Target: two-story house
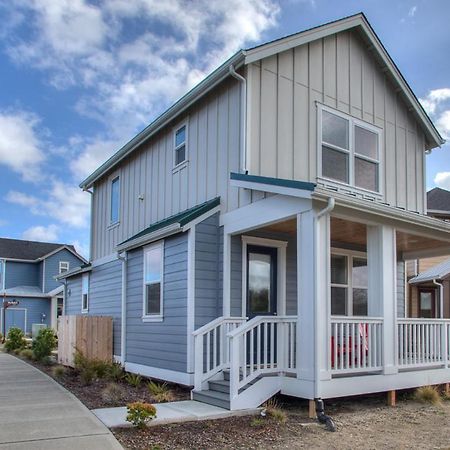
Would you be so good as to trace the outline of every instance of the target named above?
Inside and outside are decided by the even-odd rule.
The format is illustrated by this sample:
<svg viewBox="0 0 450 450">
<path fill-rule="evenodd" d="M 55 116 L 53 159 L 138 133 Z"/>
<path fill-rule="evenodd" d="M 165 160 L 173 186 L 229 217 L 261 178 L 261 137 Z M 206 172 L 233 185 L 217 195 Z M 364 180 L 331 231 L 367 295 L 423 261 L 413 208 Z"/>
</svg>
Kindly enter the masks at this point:
<svg viewBox="0 0 450 450">
<path fill-rule="evenodd" d="M 17 305 L 7 308 L 5 314 L 1 314 L 0 325 L 0 332 L 6 334 L 11 327 L 19 327 L 27 334 L 31 333 L 33 324 L 44 324 L 56 328 L 57 318 L 63 311 L 63 286 L 57 281 L 55 277 L 85 262 L 84 258 L 76 252 L 72 245 L 38 242 L 14 239 L 0 238 L 0 309 L 5 302 L 18 301 Z"/>
<path fill-rule="evenodd" d="M 108 314 L 114 317 L 114 353 L 128 371 L 193 386 L 193 398 L 234 409 L 257 406 L 277 392 L 310 399 L 376 392 L 450 381 L 449 321 L 404 318 L 404 263 L 426 251 L 429 256 L 450 250 L 450 224 L 425 215 L 425 154 L 444 142 L 363 14 L 359 14 L 236 53 L 110 158 L 80 185 L 92 193 L 91 263 L 65 274 L 66 314 Z"/>
</svg>

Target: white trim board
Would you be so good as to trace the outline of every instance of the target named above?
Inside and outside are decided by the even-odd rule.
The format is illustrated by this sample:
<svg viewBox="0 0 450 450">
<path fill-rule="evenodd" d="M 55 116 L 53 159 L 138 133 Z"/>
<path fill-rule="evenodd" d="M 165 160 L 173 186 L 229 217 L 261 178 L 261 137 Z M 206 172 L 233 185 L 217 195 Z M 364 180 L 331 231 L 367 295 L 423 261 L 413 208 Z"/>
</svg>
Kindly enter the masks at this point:
<svg viewBox="0 0 450 450">
<path fill-rule="evenodd" d="M 194 372 L 194 339 L 193 334 L 195 327 L 195 266 L 196 254 L 196 228 L 194 225 L 188 232 L 187 268 L 187 368 L 188 372 Z"/>
<path fill-rule="evenodd" d="M 188 386 L 193 386 L 194 375 L 189 373 L 179 372 L 171 370 L 153 367 L 129 362 L 125 362 L 125 370 L 129 372 L 135 373 L 144 376 L 161 380 L 180 384 Z"/>
</svg>

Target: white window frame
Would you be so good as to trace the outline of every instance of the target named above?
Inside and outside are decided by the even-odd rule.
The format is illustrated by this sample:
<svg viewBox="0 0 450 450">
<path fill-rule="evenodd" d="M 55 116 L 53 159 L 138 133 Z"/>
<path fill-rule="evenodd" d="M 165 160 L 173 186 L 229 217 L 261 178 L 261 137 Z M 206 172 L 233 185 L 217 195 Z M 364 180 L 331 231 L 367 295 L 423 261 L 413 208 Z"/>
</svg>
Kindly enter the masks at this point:
<svg viewBox="0 0 450 450">
<path fill-rule="evenodd" d="M 120 222 L 121 203 L 122 191 L 121 193 L 122 187 L 121 189 L 122 184 L 121 177 L 118 172 L 109 178 L 109 228 L 117 226 Z M 113 183 L 117 180 L 119 180 L 119 189 L 118 193 L 119 197 L 118 201 L 118 205 L 117 220 L 115 221 L 112 220 L 113 204 L 112 206 L 113 200 Z"/>
<path fill-rule="evenodd" d="M 343 256 L 347 257 L 347 284 L 342 284 L 332 283 L 330 277 L 330 303 L 331 301 L 331 287 L 345 288 L 347 289 L 346 302 L 346 313 L 344 316 L 340 315 L 332 315 L 332 317 L 360 317 L 353 315 L 353 289 L 367 289 L 368 292 L 368 286 L 359 286 L 353 284 L 353 259 L 364 259 L 368 262 L 367 257 L 367 253 L 363 252 L 332 247 L 330 252 L 330 256 Z M 366 318 L 369 316 L 360 316 Z M 331 311 L 331 304 L 330 309 Z M 330 260 L 331 263 L 331 257 Z M 330 269 L 331 272 L 331 266 Z"/>
<path fill-rule="evenodd" d="M 68 272 L 70 267 L 70 262 L 66 261 L 59 261 L 59 274 L 61 274 L 65 272 Z M 64 265 L 66 269 L 64 272 L 62 271 L 63 267 Z"/>
<path fill-rule="evenodd" d="M 164 283 L 164 241 L 159 241 L 146 246 L 145 246 L 143 250 L 143 299 L 142 322 L 163 322 L 163 311 Z M 146 283 L 145 279 L 146 273 L 146 266 L 145 262 L 147 253 L 157 247 L 161 247 L 161 265 L 160 290 L 160 314 L 147 314 L 147 291 L 146 286 L 153 283 Z"/>
<path fill-rule="evenodd" d="M 186 120 L 173 128 L 173 166 L 174 164 L 173 171 L 175 172 L 182 168 L 186 166 L 188 162 L 188 144 L 189 140 L 188 129 L 188 121 Z M 185 158 L 181 163 L 176 164 L 176 152 L 183 144 L 176 145 L 176 136 L 178 131 L 185 126 L 185 139 L 184 143 L 185 149 Z"/>
<path fill-rule="evenodd" d="M 81 300 L 81 312 L 86 314 L 89 310 L 89 300 L 90 278 L 89 273 L 85 273 L 83 274 L 82 275 L 82 279 Z M 87 297 L 86 308 L 84 308 L 84 298 L 85 294 Z"/>
<path fill-rule="evenodd" d="M 347 114 L 317 102 L 317 155 L 318 179 L 326 184 L 341 190 L 343 189 L 364 195 L 368 195 L 380 199 L 384 199 L 384 183 L 383 138 L 383 130 L 378 127 Z M 333 114 L 348 121 L 349 141 L 349 149 L 345 149 L 335 145 L 328 143 L 322 141 L 322 117 L 323 111 Z M 348 165 L 349 171 L 348 175 L 349 183 L 342 182 L 322 175 L 322 144 L 341 153 L 347 153 L 349 158 Z M 378 191 L 369 190 L 355 185 L 355 159 L 358 158 L 378 165 Z M 355 148 L 355 126 L 365 129 L 378 135 L 378 160 L 356 153 Z"/>
</svg>

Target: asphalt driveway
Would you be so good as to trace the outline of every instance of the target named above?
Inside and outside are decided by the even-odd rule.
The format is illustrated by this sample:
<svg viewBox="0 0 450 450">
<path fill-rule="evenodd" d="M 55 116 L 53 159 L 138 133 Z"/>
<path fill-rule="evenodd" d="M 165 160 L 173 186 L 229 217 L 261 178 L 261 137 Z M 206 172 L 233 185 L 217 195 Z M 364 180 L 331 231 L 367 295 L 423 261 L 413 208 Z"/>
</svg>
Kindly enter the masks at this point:
<svg viewBox="0 0 450 450">
<path fill-rule="evenodd" d="M 30 365 L 10 355 L 0 352 L 0 450 L 32 449 L 59 450 L 69 449 L 84 450 L 95 450 L 118 449 L 122 448 L 106 426 L 86 408 L 78 399 L 49 377 Z"/>
</svg>

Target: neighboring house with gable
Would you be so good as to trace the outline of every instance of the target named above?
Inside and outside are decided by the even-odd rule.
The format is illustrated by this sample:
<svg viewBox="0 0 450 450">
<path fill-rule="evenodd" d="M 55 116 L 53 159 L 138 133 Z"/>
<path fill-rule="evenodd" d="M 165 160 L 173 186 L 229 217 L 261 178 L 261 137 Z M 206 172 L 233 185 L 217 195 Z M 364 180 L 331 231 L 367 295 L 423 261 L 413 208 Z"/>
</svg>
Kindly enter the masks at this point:
<svg viewBox="0 0 450 450">
<path fill-rule="evenodd" d="M 114 317 L 114 354 L 129 371 L 194 387 L 193 398 L 233 409 L 256 407 L 277 392 L 310 399 L 335 397 L 450 382 L 450 321 L 405 319 L 405 262 L 426 251 L 429 257 L 450 250 L 450 224 L 426 215 L 425 192 L 425 154 L 445 143 L 362 13 L 246 50 L 239 51 L 147 127 L 80 184 L 92 193 L 91 262 L 59 277 L 66 282 L 65 314 L 107 314 Z M 433 351 L 424 353 L 413 329 L 422 329 Z"/>
<path fill-rule="evenodd" d="M 450 252 L 441 256 L 425 257 L 416 259 L 407 263 L 407 279 L 409 286 L 406 302 L 407 313 L 408 317 L 450 318 Z M 431 216 L 445 221 L 450 222 L 450 191 L 437 187 L 427 192 L 427 214 Z"/>
<path fill-rule="evenodd" d="M 19 301 L 18 305 L 7 308 L 4 317 L 1 313 L 0 326 L 0 332 L 7 333 L 10 327 L 19 327 L 27 334 L 31 333 L 33 324 L 45 324 L 56 329 L 58 315 L 62 314 L 63 306 L 63 286 L 57 281 L 55 277 L 85 262 L 84 258 L 76 252 L 74 247 L 70 245 L 3 238 L 0 238 L 0 309 L 6 301 Z M 5 325 L 2 321 L 5 316 Z"/>
</svg>

